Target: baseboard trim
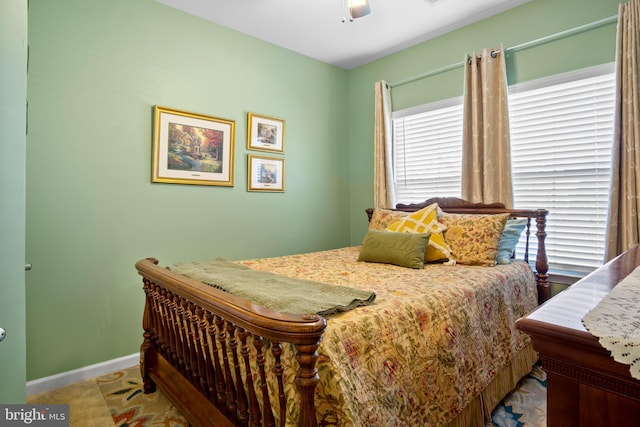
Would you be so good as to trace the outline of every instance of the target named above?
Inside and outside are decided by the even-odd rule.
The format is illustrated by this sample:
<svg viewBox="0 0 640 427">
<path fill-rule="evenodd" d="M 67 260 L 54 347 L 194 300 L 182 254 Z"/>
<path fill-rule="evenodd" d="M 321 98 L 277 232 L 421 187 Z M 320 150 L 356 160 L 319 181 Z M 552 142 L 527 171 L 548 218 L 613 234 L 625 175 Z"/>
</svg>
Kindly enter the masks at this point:
<svg viewBox="0 0 640 427">
<path fill-rule="evenodd" d="M 71 384 L 99 376 L 115 371 L 131 367 L 139 364 L 139 353 L 129 355 L 81 368 L 26 382 L 26 394 L 29 395 L 51 390 Z"/>
</svg>

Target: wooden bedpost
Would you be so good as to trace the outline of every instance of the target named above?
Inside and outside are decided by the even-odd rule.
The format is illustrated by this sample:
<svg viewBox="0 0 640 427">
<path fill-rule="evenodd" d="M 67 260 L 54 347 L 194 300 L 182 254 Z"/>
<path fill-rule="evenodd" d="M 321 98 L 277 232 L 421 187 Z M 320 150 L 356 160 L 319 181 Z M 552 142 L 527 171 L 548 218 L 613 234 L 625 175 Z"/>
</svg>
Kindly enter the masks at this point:
<svg viewBox="0 0 640 427">
<path fill-rule="evenodd" d="M 152 333 L 152 304 L 149 289 L 151 285 L 150 281 L 143 277 L 143 288 L 145 291 L 145 305 L 143 315 L 143 342 L 140 349 L 140 368 L 144 391 L 146 393 L 152 393 L 156 390 L 156 386 L 148 374 L 151 363 L 148 356 L 150 348 L 154 345 Z M 154 258 L 149 258 L 147 259 L 156 265 L 158 264 L 158 260 Z"/>
<path fill-rule="evenodd" d="M 315 365 L 318 357 L 317 350 L 320 344 L 321 336 L 317 343 L 312 345 L 308 344 L 297 344 L 296 347 L 297 352 L 296 356 L 299 366 L 295 381 L 298 387 L 301 407 L 298 422 L 298 427 L 317 427 L 317 423 L 315 407 L 315 389 L 316 385 L 319 381 L 318 371 Z M 319 316 L 315 315 L 309 315 L 308 320 L 315 321 Z"/>
<path fill-rule="evenodd" d="M 147 356 L 149 348 L 153 345 L 151 337 L 150 304 L 150 298 L 148 294 L 146 294 L 145 306 L 143 316 L 143 342 L 140 349 L 140 370 L 145 393 L 151 393 L 155 391 L 155 385 L 151 379 L 147 374 L 148 363 L 147 362 Z M 148 286 L 146 281 L 144 287 Z"/>
<path fill-rule="evenodd" d="M 543 209 L 538 209 L 536 212 L 536 222 L 537 230 L 536 234 L 538 242 L 536 262 L 538 297 L 539 304 L 547 300 L 551 297 L 548 276 L 548 261 L 545 244 L 546 232 L 546 218 L 548 214 L 548 211 Z"/>
</svg>

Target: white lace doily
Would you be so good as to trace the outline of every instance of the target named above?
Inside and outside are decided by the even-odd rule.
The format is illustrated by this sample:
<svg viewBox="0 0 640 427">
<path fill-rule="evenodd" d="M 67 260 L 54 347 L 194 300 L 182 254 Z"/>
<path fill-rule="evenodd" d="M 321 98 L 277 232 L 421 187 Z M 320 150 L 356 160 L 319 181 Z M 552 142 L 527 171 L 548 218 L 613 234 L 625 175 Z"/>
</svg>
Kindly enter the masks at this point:
<svg viewBox="0 0 640 427">
<path fill-rule="evenodd" d="M 582 322 L 585 327 L 590 333 L 598 338 L 601 345 L 612 353 L 613 358 L 618 362 L 630 365 L 630 370 L 632 377 L 640 380 L 640 267 L 638 267 L 614 287 L 611 291 L 599 304 L 583 317 Z"/>
</svg>

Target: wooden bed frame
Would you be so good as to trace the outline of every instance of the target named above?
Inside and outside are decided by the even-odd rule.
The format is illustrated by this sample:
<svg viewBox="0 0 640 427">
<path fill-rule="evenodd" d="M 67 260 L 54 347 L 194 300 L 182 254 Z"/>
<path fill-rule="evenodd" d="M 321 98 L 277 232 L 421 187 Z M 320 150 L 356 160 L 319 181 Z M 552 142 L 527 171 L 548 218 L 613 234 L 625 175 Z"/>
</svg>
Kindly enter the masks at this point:
<svg viewBox="0 0 640 427">
<path fill-rule="evenodd" d="M 280 358 L 284 343 L 295 345 L 298 367 L 295 380 L 301 408 L 297 425 L 303 427 L 317 427 L 314 401 L 315 387 L 319 380 L 316 365 L 317 353 L 326 325 L 325 319 L 318 315 L 293 315 L 270 310 L 159 266 L 157 259 L 147 258 L 136 263 L 136 269 L 142 277 L 146 299 L 143 320 L 143 342 L 141 346 L 140 365 L 145 393 L 152 393 L 158 386 L 193 426 L 232 426 L 236 425 L 275 426 L 274 408 L 279 408 L 278 418 L 284 426 L 287 401 L 284 392 L 284 370 Z M 469 203 L 455 198 L 435 198 L 419 204 L 397 206 L 397 210 L 414 211 L 437 201 L 444 212 L 487 214 L 510 213 L 512 217 L 524 217 L 535 220 L 537 241 L 536 273 L 539 302 L 549 299 L 548 265 L 545 247 L 547 210 L 510 210 L 499 204 L 486 205 Z M 265 382 L 266 375 L 276 375 L 278 391 L 271 395 Z M 275 363 L 267 368 L 267 351 Z M 529 242 L 530 226 L 526 227 L 527 251 Z M 259 387 L 254 384 L 254 378 L 262 379 L 258 383 L 264 385 Z M 374 210 L 368 208 L 369 219 Z M 255 352 L 255 358 L 250 357 L 250 352 Z M 528 261 L 528 252 L 523 257 Z"/>
</svg>

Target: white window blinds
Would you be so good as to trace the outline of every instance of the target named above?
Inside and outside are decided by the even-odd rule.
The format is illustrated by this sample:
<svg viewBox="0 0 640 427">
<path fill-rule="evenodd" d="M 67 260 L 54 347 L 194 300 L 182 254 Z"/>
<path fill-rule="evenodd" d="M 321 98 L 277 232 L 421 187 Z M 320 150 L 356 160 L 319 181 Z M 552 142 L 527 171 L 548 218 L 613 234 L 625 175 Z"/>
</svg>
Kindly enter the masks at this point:
<svg viewBox="0 0 640 427">
<path fill-rule="evenodd" d="M 423 202 L 426 194 L 432 197 L 461 197 L 461 166 L 460 162 L 462 146 L 462 98 L 445 103 L 432 104 L 424 111 L 404 110 L 394 114 L 393 124 L 395 193 L 397 202 L 402 203 Z"/>
<path fill-rule="evenodd" d="M 615 93 L 615 76 L 612 64 L 596 67 L 511 87 L 509 97 L 514 195 L 514 208 L 545 208 L 549 210 L 546 245 L 551 271 L 560 274 L 583 275 L 601 265 L 603 261 L 608 202 Z M 396 203 L 408 203 L 423 201 L 426 196 L 460 196 L 462 121 L 462 97 L 393 113 L 394 166 Z M 535 252 L 536 238 L 532 236 L 531 243 Z"/>
<path fill-rule="evenodd" d="M 608 204 L 615 95 L 615 73 L 574 80 L 545 87 L 509 93 L 511 133 L 512 165 L 514 192 L 514 206 L 520 208 L 544 207 L 549 210 L 547 229 L 547 251 L 552 270 L 556 272 L 568 271 L 579 274 L 591 271 L 603 263 Z"/>
</svg>

